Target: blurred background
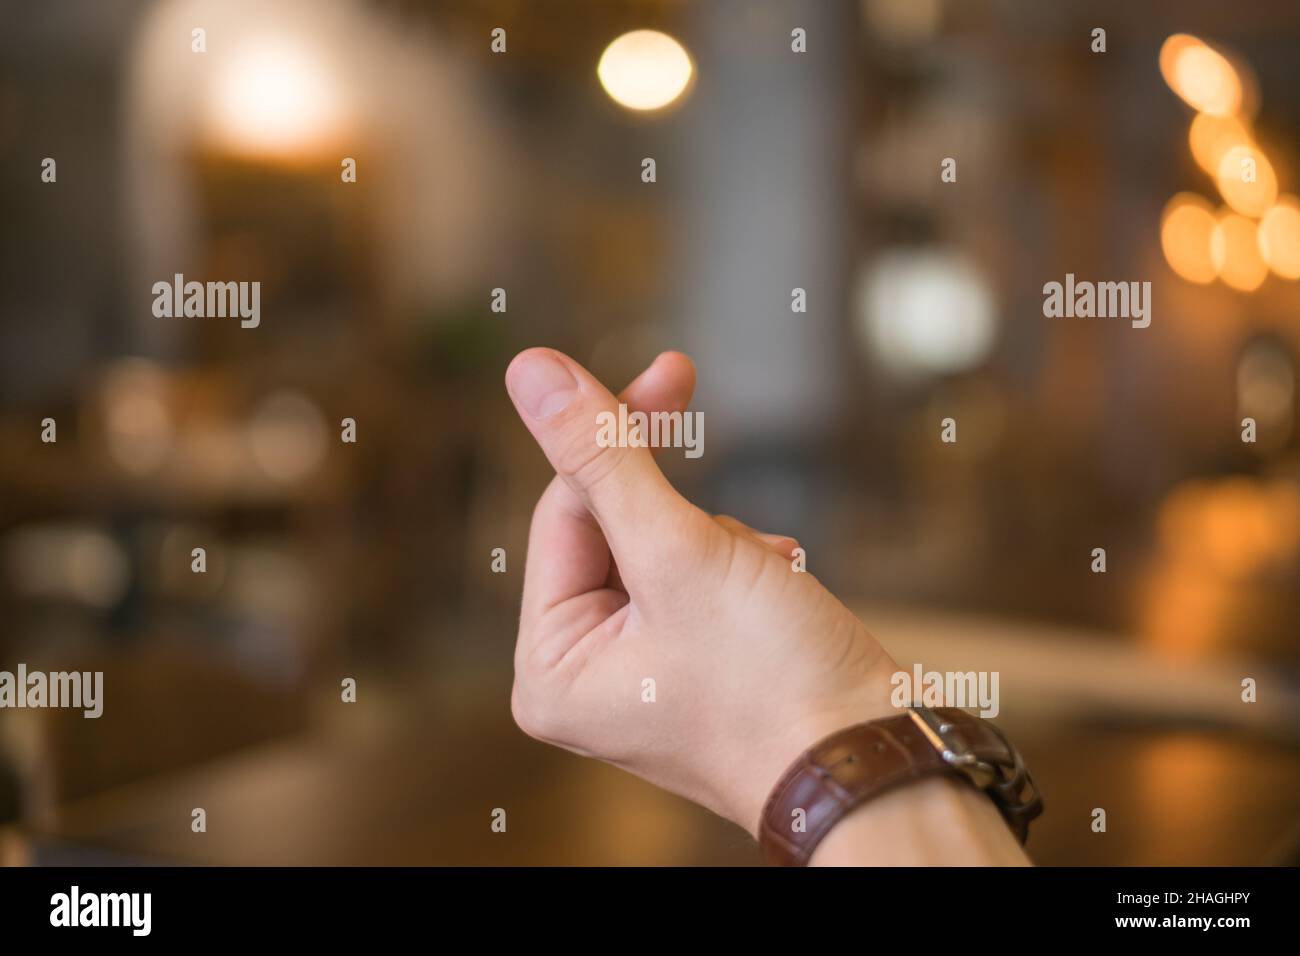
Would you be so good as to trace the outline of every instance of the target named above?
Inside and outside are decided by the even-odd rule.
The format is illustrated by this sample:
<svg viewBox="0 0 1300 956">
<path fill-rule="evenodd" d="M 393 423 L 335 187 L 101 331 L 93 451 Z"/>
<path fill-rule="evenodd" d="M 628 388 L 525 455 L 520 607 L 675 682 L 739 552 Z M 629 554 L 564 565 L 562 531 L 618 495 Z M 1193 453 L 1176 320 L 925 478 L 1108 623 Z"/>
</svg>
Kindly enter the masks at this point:
<svg viewBox="0 0 1300 956">
<path fill-rule="evenodd" d="M 1300 860 L 1300 447 L 1295 373 L 1300 349 L 1300 6 L 1290 0 L 1156 4 L 1014 0 L 627 0 L 61 0 L 0 3 L 0 670 L 103 670 L 104 717 L 54 710 L 0 711 L 0 856 L 8 863 L 415 864 L 755 864 L 758 853 L 740 830 L 625 773 L 532 742 L 514 727 L 508 704 L 527 524 L 549 470 L 506 400 L 501 375 L 516 350 L 544 344 L 570 352 L 617 390 L 667 347 L 694 357 L 708 433 L 704 457 L 664 456 L 669 476 L 700 505 L 802 540 L 811 571 L 842 595 L 904 666 L 1001 672 L 1001 722 L 1023 750 L 1048 804 L 1028 846 L 1040 864 L 1293 864 Z M 1043 317 L 1043 284 L 1079 280 L 1152 282 L 1152 323 Z M 154 316 L 152 283 L 185 279 L 261 282 L 261 322 Z M 939 441 L 944 417 L 958 421 L 958 443 Z M 191 832 L 192 809 L 207 811 L 207 833 Z M 507 833 L 491 832 L 493 809 L 507 811 Z"/>
</svg>

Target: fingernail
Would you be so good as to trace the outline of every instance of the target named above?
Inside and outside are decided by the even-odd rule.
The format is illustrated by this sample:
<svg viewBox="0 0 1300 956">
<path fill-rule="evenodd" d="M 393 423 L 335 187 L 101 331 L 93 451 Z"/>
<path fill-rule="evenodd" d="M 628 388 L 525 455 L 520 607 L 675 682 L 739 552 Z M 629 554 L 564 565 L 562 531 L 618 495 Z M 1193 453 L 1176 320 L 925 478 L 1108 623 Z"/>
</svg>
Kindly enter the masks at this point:
<svg viewBox="0 0 1300 956">
<path fill-rule="evenodd" d="M 528 414 L 537 419 L 543 419 L 551 416 L 566 408 L 577 394 L 577 381 L 565 365 L 549 353 L 543 351 L 533 353 L 516 362 L 509 377 L 508 387 L 513 398 Z"/>
</svg>

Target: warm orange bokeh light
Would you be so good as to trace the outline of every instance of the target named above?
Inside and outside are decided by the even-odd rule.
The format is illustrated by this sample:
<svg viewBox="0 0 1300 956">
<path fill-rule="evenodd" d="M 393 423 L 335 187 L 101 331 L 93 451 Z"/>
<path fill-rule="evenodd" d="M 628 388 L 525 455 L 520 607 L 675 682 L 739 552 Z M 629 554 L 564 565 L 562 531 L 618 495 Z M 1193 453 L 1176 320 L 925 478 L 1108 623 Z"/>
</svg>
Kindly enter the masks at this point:
<svg viewBox="0 0 1300 956">
<path fill-rule="evenodd" d="M 1300 546 L 1300 490 L 1290 481 L 1263 482 L 1240 476 L 1210 483 L 1190 481 L 1176 487 L 1161 504 L 1158 516 L 1158 528 L 1164 552 L 1171 557 L 1196 563 L 1224 578 L 1241 579 L 1272 563 L 1288 561 Z"/>
<path fill-rule="evenodd" d="M 1300 201 L 1294 196 L 1284 196 L 1263 215 L 1258 228 L 1258 240 L 1261 256 L 1274 273 L 1283 278 L 1290 279 L 1300 278 Z"/>
<path fill-rule="evenodd" d="M 1239 772 L 1230 752 L 1213 738 L 1184 731 L 1154 735 L 1150 741 L 1141 745 L 1131 769 L 1135 800 L 1152 822 L 1150 831 L 1133 835 L 1149 849 L 1142 858 L 1163 862 L 1161 854 L 1168 856 L 1171 847 L 1183 844 L 1189 832 L 1226 825 L 1224 805 L 1213 797 L 1216 788 Z"/>
<path fill-rule="evenodd" d="M 1254 145 L 1249 128 L 1235 116 L 1216 116 L 1206 113 L 1198 113 L 1191 124 L 1189 131 L 1189 145 L 1195 161 L 1209 175 L 1216 177 L 1222 161 L 1227 152 L 1235 147 Z"/>
<path fill-rule="evenodd" d="M 1237 212 L 1253 218 L 1261 217 L 1277 200 L 1278 187 L 1276 175 L 1270 162 L 1258 148 L 1253 146 L 1236 146 L 1226 152 L 1220 162 L 1217 177 L 1218 187 L 1226 203 Z"/>
<path fill-rule="evenodd" d="M 208 134 L 217 147 L 236 154 L 271 159 L 304 159 L 332 154 L 347 137 L 346 89 L 330 72 L 327 58 L 287 37 L 259 36 L 236 48 L 222 71 L 216 74 L 212 83 Z"/>
<path fill-rule="evenodd" d="M 1239 291 L 1250 292 L 1258 288 L 1267 276 L 1268 267 L 1259 252 L 1256 224 L 1246 217 L 1225 211 L 1218 219 L 1211 236 L 1211 255 L 1219 277 L 1229 286 Z"/>
<path fill-rule="evenodd" d="M 1204 556 L 1225 576 L 1231 579 L 1239 579 L 1255 572 L 1277 549 L 1273 517 L 1261 488 L 1249 479 L 1231 479 L 1216 486 L 1206 498 L 1200 517 L 1200 541 Z"/>
<path fill-rule="evenodd" d="M 688 53 L 676 39 L 659 31 L 642 29 L 623 34 L 608 45 L 600 57 L 597 68 L 598 79 L 609 96 L 623 107 L 636 111 L 651 111 L 663 108 L 678 100 L 690 85 L 694 74 L 694 66 Z"/>
<path fill-rule="evenodd" d="M 1204 284 L 1213 281 L 1218 272 L 1211 254 L 1212 235 L 1217 221 L 1213 207 L 1204 199 L 1194 193 L 1178 193 L 1167 203 L 1162 216 L 1161 245 L 1170 268 L 1181 277 L 1189 281 Z"/>
<path fill-rule="evenodd" d="M 1169 87 L 1186 102 L 1198 111 L 1217 116 L 1232 116 L 1240 110 L 1242 103 L 1242 83 L 1237 71 L 1225 57 L 1194 36 L 1186 34 L 1176 34 L 1169 37 L 1162 46 L 1159 57 L 1161 73 Z"/>
<path fill-rule="evenodd" d="M 1157 515 L 1160 558 L 1146 587 L 1141 628 L 1146 639 L 1166 651 L 1181 656 L 1196 656 L 1212 650 L 1230 628 L 1233 614 L 1239 612 L 1241 582 L 1293 562 L 1300 547 L 1300 489 L 1290 480 L 1263 482 L 1243 475 L 1216 481 L 1189 480 L 1174 487 L 1160 504 Z"/>
</svg>

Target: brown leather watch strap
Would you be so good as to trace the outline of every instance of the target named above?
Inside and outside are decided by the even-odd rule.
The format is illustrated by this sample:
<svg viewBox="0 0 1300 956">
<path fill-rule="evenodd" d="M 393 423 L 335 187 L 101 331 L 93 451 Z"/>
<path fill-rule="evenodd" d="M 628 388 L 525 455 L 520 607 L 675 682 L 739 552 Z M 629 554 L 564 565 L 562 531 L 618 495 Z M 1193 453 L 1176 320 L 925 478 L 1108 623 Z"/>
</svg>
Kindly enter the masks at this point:
<svg viewBox="0 0 1300 956">
<path fill-rule="evenodd" d="M 992 724 L 958 709 L 908 710 L 899 715 L 846 728 L 817 743 L 796 760 L 777 783 L 765 805 L 761 819 L 759 841 L 766 861 L 778 865 L 805 865 L 824 836 L 854 808 L 889 788 L 927 775 L 948 774 L 966 777 L 990 795 L 1022 842 L 1026 839 L 1028 822 L 1041 812 L 1041 801 L 1015 749 Z"/>
</svg>

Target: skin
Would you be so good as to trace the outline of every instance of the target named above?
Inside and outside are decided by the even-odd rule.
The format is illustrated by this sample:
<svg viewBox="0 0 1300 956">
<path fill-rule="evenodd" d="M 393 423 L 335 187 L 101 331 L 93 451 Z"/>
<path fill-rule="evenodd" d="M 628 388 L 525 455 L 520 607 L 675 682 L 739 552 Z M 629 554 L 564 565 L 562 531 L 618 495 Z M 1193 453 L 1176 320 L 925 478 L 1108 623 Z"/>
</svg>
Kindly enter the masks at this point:
<svg viewBox="0 0 1300 956">
<path fill-rule="evenodd" d="M 517 356 L 506 371 L 506 387 L 522 419 L 557 473 L 537 504 L 531 524 L 511 708 L 519 727 L 537 739 L 613 764 L 705 806 L 756 835 L 762 804 L 786 766 L 817 740 L 852 724 L 892 715 L 890 676 L 899 668 L 867 630 L 812 574 L 792 571 L 793 537 L 756 531 L 733 517 L 709 515 L 674 491 L 646 448 L 600 448 L 595 441 L 598 414 L 625 402 L 631 411 L 684 411 L 694 391 L 695 371 L 686 355 L 663 353 L 617 399 L 576 361 L 550 349 L 530 349 Z M 986 797 L 955 782 L 935 780 L 902 788 L 858 808 L 820 844 L 813 863 L 1024 863 L 1018 845 Z M 642 681 L 655 680 L 656 700 L 643 703 Z"/>
</svg>

